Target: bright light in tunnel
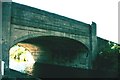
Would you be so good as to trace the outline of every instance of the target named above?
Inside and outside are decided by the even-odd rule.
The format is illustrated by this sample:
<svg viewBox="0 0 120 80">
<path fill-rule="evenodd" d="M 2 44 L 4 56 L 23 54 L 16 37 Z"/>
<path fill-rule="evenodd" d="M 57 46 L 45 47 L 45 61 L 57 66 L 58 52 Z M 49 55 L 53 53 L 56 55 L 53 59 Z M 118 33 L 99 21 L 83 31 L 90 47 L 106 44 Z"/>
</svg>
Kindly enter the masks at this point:
<svg viewBox="0 0 120 80">
<path fill-rule="evenodd" d="M 32 69 L 33 65 L 35 62 L 35 61 L 32 55 L 29 51 L 30 50 L 28 50 L 25 48 L 21 46 L 17 45 L 16 45 L 12 47 L 9 52 L 10 57 L 9 58 L 9 67 L 14 70 L 19 71 L 23 73 L 31 74 Z"/>
</svg>

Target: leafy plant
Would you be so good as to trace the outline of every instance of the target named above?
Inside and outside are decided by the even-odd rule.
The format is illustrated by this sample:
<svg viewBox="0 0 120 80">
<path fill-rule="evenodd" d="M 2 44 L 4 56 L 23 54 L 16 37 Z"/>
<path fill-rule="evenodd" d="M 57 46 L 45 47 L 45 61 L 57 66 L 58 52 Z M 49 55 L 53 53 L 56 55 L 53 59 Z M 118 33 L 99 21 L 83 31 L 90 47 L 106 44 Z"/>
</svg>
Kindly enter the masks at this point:
<svg viewBox="0 0 120 80">
<path fill-rule="evenodd" d="M 96 58 L 96 59 L 93 63 L 93 67 L 96 71 L 97 70 L 108 73 L 108 74 L 113 73 L 111 74 L 116 73 L 118 72 L 118 65 L 120 64 L 119 61 L 118 56 L 120 53 L 119 54 L 120 46 L 118 44 L 112 43 L 108 43 L 108 44 L 105 48 L 101 50 Z"/>
</svg>

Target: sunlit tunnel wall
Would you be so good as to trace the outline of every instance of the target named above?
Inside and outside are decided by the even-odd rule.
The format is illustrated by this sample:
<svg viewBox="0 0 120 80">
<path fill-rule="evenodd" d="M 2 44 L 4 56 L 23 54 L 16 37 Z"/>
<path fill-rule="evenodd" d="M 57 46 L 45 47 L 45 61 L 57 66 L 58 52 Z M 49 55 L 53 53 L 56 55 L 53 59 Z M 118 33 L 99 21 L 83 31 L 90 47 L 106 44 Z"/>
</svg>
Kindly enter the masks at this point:
<svg viewBox="0 0 120 80">
<path fill-rule="evenodd" d="M 89 52 L 87 48 L 81 43 L 71 39 L 62 37 L 49 37 L 51 36 L 47 37 L 40 37 L 28 39 L 14 45 L 10 50 L 10 68 L 18 71 L 32 75 L 33 68 L 37 70 L 35 65 L 33 64 L 36 63 L 36 62 L 40 64 L 41 63 L 56 65 L 71 67 L 78 68 L 88 68 L 88 54 Z M 14 61 L 14 65 L 13 63 Z"/>
</svg>

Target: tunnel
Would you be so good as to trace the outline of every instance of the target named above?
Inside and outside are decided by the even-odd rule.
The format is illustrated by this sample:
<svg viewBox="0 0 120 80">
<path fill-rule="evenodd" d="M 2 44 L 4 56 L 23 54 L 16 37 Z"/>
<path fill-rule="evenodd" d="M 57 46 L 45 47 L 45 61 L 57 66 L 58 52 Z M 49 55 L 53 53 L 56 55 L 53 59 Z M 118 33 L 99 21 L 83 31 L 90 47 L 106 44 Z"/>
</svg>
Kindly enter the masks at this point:
<svg viewBox="0 0 120 80">
<path fill-rule="evenodd" d="M 33 76 L 43 78 L 66 77 L 83 77 L 87 75 L 88 74 L 87 70 L 88 66 L 88 55 L 89 51 L 87 47 L 82 43 L 76 40 L 64 37 L 52 36 L 38 36 L 40 37 L 36 37 L 24 40 L 19 42 L 12 47 L 11 48 L 9 52 L 9 67 L 14 70 Z"/>
</svg>

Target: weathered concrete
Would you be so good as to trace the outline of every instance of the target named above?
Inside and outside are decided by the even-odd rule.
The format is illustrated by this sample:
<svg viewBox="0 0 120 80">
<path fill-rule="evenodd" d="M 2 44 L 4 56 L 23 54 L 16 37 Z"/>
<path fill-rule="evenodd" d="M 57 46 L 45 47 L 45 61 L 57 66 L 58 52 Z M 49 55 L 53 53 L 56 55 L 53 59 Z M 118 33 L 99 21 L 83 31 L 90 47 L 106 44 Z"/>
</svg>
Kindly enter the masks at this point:
<svg viewBox="0 0 120 80">
<path fill-rule="evenodd" d="M 5 72 L 9 72 L 9 64 L 8 66 L 9 62 L 9 56 L 10 42 L 10 29 L 11 25 L 10 27 L 11 23 L 11 4 L 13 3 L 9 2 L 3 2 L 2 5 L 2 59 L 5 63 Z"/>
<path fill-rule="evenodd" d="M 2 77 L 1 67 L 2 55 L 2 2 L 0 2 L 0 80 Z"/>
<path fill-rule="evenodd" d="M 84 68 L 91 69 L 92 67 L 92 61 L 93 61 L 96 54 L 97 46 L 96 28 L 96 24 L 93 22 L 91 25 L 71 19 L 67 18 L 66 17 L 51 13 L 41 10 L 26 6 L 15 3 L 4 3 L 3 6 L 3 27 L 2 25 L 3 31 L 3 38 L 2 36 L 3 41 L 2 45 L 3 49 L 3 59 L 5 62 L 5 68 L 6 70 L 9 66 L 8 61 L 9 63 L 9 51 L 10 47 L 11 47 L 17 43 L 22 41 L 29 40 L 32 38 L 40 37 L 44 36 L 53 37 L 55 36 L 59 38 L 57 39 L 58 41 L 60 37 L 67 38 L 68 40 L 72 40 L 71 39 L 76 42 L 80 42 L 77 44 L 85 45 L 83 46 L 87 48 L 88 57 L 84 57 L 88 60 L 85 64 L 88 66 Z M 73 63 L 78 64 L 79 60 L 78 60 Z M 79 65 L 78 67 L 82 66 L 83 65 Z M 60 57 L 61 59 L 59 60 L 62 60 L 62 58 Z M 80 58 L 79 56 L 78 59 Z M 64 66 L 66 66 L 65 64 Z M 54 42 L 54 39 L 53 40 Z"/>
</svg>

